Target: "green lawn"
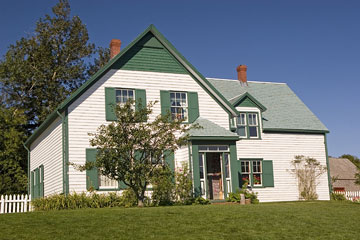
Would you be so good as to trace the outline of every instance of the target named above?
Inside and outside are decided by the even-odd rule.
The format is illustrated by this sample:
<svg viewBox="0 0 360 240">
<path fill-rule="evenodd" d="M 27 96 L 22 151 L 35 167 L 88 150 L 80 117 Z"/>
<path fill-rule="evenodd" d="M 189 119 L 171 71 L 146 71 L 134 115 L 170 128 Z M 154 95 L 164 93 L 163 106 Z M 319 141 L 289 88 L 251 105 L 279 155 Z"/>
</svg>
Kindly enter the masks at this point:
<svg viewBox="0 0 360 240">
<path fill-rule="evenodd" d="M 360 204 L 335 202 L 293 202 L 289 203 L 271 203 L 245 206 L 235 205 L 180 206 L 176 207 L 138 208 L 118 208 L 71 210 L 0 215 L 0 239 L 132 239 L 347 239 L 360 239 Z"/>
</svg>

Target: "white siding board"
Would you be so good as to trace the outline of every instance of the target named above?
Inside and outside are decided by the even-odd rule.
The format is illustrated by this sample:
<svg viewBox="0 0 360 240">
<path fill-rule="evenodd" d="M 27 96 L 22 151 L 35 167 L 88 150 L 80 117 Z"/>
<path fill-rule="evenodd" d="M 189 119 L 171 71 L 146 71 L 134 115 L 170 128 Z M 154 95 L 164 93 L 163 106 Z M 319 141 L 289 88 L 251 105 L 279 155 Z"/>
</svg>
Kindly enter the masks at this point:
<svg viewBox="0 0 360 240">
<path fill-rule="evenodd" d="M 262 158 L 265 160 L 273 160 L 274 182 L 275 187 L 261 188 L 254 188 L 254 191 L 259 193 L 259 199 L 261 202 L 278 201 L 294 201 L 299 200 L 299 195 L 297 185 L 297 180 L 290 170 L 293 168 L 291 162 L 296 155 L 302 155 L 312 157 L 318 160 L 322 165 L 326 166 L 326 157 L 324 141 L 324 136 L 320 134 L 303 134 L 281 133 L 261 133 L 262 140 L 241 140 L 237 142 L 237 158 Z M 320 200 L 329 200 L 329 194 L 327 173 L 324 173 L 319 180 L 319 184 L 317 187 L 317 192 Z"/>
<path fill-rule="evenodd" d="M 154 106 L 152 116 L 150 116 L 150 120 L 161 113 L 160 96 L 160 90 L 166 90 L 189 91 L 198 92 L 199 106 L 199 110 L 200 116 L 209 120 L 227 129 L 229 128 L 228 115 L 225 111 L 209 94 L 188 75 L 182 74 L 159 73 L 139 71 L 115 70 L 111 70 L 92 86 L 73 103 L 69 107 L 68 111 L 69 137 L 69 161 L 78 164 L 85 164 L 85 149 L 90 147 L 88 133 L 94 133 L 101 124 L 106 124 L 105 115 L 105 87 L 146 89 L 146 93 L 147 101 L 160 101 Z M 78 192 L 86 190 L 86 173 L 77 171 L 71 166 L 69 166 L 69 186 L 70 192 L 74 191 Z M 187 148 L 180 150 L 175 154 L 176 158 L 183 159 L 175 162 L 177 167 L 184 159 L 188 160 Z"/>
<path fill-rule="evenodd" d="M 44 165 L 44 196 L 57 193 L 62 193 L 63 189 L 63 179 L 62 156 L 62 122 L 60 118 L 57 118 L 30 146 L 30 171 L 32 171 L 41 165 Z"/>
</svg>

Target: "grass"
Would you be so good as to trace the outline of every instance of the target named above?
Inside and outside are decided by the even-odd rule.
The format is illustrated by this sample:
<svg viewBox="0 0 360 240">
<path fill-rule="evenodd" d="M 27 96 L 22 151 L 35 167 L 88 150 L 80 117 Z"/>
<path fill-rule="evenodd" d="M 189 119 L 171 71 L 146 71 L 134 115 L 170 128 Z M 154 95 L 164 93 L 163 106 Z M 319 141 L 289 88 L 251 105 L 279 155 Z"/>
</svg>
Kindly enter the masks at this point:
<svg viewBox="0 0 360 240">
<path fill-rule="evenodd" d="M 318 202 L 302 202 L 270 203 L 254 205 L 222 205 L 188 206 L 145 208 L 114 208 L 71 210 L 0 215 L 0 239 L 138 239 L 360 239 L 360 204 L 341 202 Z"/>
</svg>

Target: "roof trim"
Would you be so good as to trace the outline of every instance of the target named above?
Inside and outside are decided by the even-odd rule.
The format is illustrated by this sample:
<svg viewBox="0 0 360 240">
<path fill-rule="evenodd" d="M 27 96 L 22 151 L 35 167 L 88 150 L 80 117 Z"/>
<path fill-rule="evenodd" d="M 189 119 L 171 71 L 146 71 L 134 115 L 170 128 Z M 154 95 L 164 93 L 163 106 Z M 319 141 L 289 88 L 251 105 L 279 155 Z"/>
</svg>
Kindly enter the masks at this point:
<svg viewBox="0 0 360 240">
<path fill-rule="evenodd" d="M 190 135 L 189 140 L 219 140 L 217 141 L 224 140 L 234 140 L 236 141 L 240 139 L 239 136 L 191 136 Z"/>
<path fill-rule="evenodd" d="M 264 132 L 282 133 L 319 133 L 323 134 L 325 133 L 329 133 L 329 131 L 327 130 L 319 130 L 301 129 L 293 129 L 275 128 L 264 128 L 263 131 Z"/>
<path fill-rule="evenodd" d="M 236 96 L 239 98 L 233 103 L 233 107 L 234 105 L 235 107 L 240 103 L 246 98 L 248 98 L 263 112 L 267 110 L 267 108 L 263 105 L 254 97 L 249 93 L 248 92 L 244 92 L 246 93 Z M 234 98 L 236 98 L 235 96 Z"/>
<path fill-rule="evenodd" d="M 169 51 L 182 66 L 187 70 L 190 75 L 194 77 L 203 88 L 220 104 L 227 113 L 237 117 L 238 112 L 214 86 L 185 59 L 165 37 L 157 30 L 152 23 L 147 29 L 137 37 L 118 54 L 113 58 L 80 87 L 60 104 L 45 120 L 24 143 L 26 146 L 30 146 L 33 141 L 56 119 L 56 115 L 62 112 L 88 89 L 98 80 L 103 76 L 110 70 L 112 65 L 120 58 L 142 38 L 148 33 L 150 32 L 164 45 L 165 49 Z"/>
</svg>

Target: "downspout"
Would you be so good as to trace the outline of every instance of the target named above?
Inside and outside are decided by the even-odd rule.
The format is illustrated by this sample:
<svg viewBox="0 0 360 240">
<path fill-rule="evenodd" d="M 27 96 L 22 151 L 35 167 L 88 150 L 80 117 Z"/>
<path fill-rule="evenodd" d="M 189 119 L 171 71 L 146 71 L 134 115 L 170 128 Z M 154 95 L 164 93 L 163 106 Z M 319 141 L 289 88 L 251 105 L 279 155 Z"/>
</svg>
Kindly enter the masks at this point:
<svg viewBox="0 0 360 240">
<path fill-rule="evenodd" d="M 330 167 L 328 155 L 327 140 L 326 133 L 324 133 L 324 142 L 325 146 L 326 162 L 327 168 L 328 182 L 329 192 L 329 196 L 331 199 L 332 187 L 330 172 Z"/>
<path fill-rule="evenodd" d="M 25 142 L 23 145 L 24 147 L 27 151 L 27 166 L 28 170 L 27 173 L 28 179 L 27 190 L 29 196 L 30 194 L 30 180 L 31 182 L 30 177 L 30 152 L 29 148 L 25 145 Z"/>
<path fill-rule="evenodd" d="M 56 111 L 56 112 L 61 119 L 62 123 L 62 161 L 63 179 L 63 194 L 67 195 L 66 187 L 67 181 L 66 183 L 66 178 L 67 172 L 64 170 L 66 170 L 65 165 L 65 143 L 64 145 L 65 139 L 65 119 L 63 115 L 58 111 Z"/>
</svg>

